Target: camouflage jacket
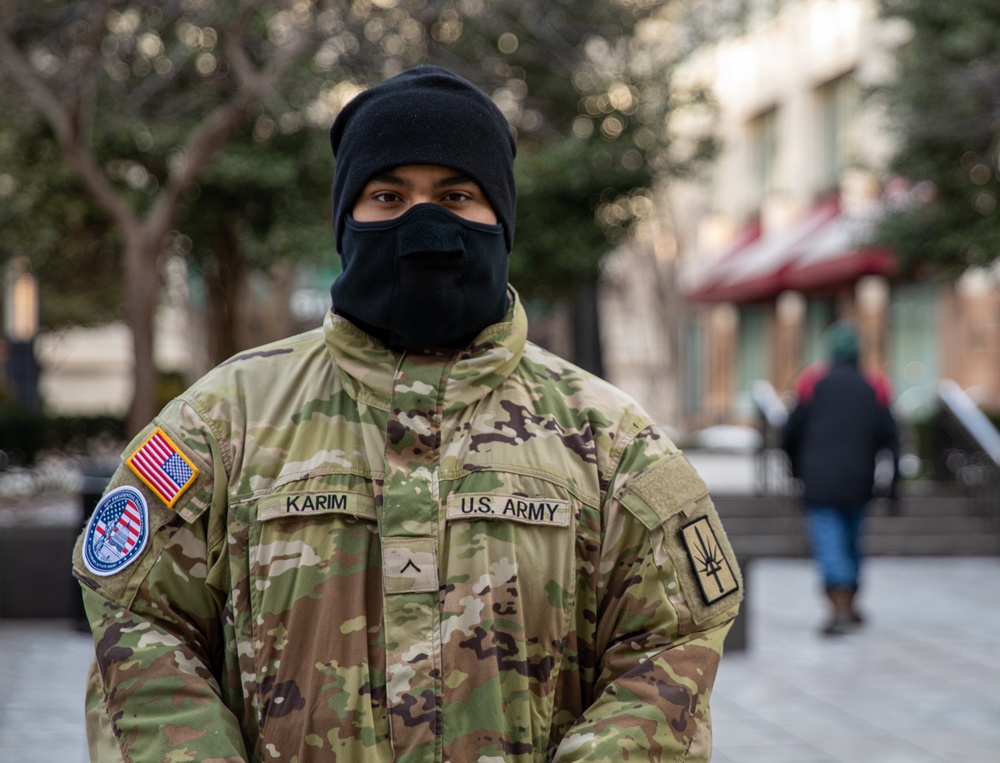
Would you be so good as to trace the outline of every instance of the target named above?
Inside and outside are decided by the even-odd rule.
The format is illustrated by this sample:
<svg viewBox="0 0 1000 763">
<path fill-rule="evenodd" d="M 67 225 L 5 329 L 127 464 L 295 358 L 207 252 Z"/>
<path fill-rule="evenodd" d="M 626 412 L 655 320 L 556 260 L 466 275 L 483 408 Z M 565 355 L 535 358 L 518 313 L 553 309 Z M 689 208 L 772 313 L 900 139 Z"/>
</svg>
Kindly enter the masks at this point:
<svg viewBox="0 0 1000 763">
<path fill-rule="evenodd" d="M 520 763 L 531 761 L 708 761 L 711 751 L 709 697 L 728 629 L 743 593 L 739 573 L 705 486 L 688 462 L 633 401 L 611 386 L 526 341 L 526 316 L 516 299 L 506 320 L 483 331 L 469 348 L 450 355 L 395 354 L 332 313 L 323 328 L 238 355 L 213 371 L 173 402 L 134 441 L 75 551 L 74 563 L 94 633 L 96 655 L 88 686 L 87 725 L 93 760 L 153 763 L 195 761 L 364 761 Z M 131 525 L 110 511 L 119 503 L 142 515 Z M 111 550 L 115 521 L 133 533 Z"/>
</svg>

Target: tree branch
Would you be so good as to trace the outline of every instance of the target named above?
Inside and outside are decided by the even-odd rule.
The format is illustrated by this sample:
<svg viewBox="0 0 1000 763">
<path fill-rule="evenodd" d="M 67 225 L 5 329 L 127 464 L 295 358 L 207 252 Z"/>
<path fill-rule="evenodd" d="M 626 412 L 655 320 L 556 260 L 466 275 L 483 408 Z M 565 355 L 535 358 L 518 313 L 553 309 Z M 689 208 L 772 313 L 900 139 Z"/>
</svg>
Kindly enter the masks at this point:
<svg viewBox="0 0 1000 763">
<path fill-rule="evenodd" d="M 247 107 L 256 99 L 268 95 L 291 66 L 317 44 L 317 40 L 312 35 L 302 35 L 296 43 L 283 47 L 272 59 L 262 72 L 256 71 L 243 49 L 243 23 L 237 23 L 227 41 L 227 55 L 230 65 L 238 79 L 238 88 L 232 96 L 213 111 L 197 128 L 184 144 L 181 164 L 178 170 L 171 173 L 148 218 L 151 227 L 147 234 L 151 236 L 165 236 L 173 223 L 184 189 L 195 180 L 204 168 L 226 144 L 232 132 L 245 117 Z"/>
<path fill-rule="evenodd" d="M 95 199 L 124 232 L 137 224 L 137 220 L 131 208 L 125 201 L 100 167 L 84 142 L 80 133 L 70 116 L 47 85 L 34 71 L 26 59 L 12 42 L 5 24 L 0 29 L 0 62 L 17 85 L 26 99 L 40 112 L 50 126 L 82 183 L 91 193 Z"/>
<path fill-rule="evenodd" d="M 85 142 L 90 136 L 90 130 L 93 124 L 96 107 L 96 94 L 103 28 L 103 21 L 110 9 L 113 0 L 102 0 L 91 13 L 91 18 L 99 20 L 98 24 L 92 22 L 85 43 L 81 46 L 87 53 L 87 64 L 86 69 L 77 80 L 77 93 L 75 122 L 81 135 L 81 140 Z"/>
</svg>

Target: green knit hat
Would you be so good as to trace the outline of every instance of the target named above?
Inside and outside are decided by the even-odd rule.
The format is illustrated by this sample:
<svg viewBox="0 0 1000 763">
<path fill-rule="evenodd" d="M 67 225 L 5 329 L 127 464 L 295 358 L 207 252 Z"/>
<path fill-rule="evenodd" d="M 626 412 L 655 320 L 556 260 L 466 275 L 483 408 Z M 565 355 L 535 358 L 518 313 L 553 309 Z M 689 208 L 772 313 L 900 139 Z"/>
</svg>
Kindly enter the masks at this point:
<svg viewBox="0 0 1000 763">
<path fill-rule="evenodd" d="M 841 321 L 831 325 L 826 331 L 825 340 L 829 358 L 835 363 L 849 361 L 854 362 L 858 361 L 860 350 L 858 336 L 854 326 L 847 322 Z"/>
</svg>

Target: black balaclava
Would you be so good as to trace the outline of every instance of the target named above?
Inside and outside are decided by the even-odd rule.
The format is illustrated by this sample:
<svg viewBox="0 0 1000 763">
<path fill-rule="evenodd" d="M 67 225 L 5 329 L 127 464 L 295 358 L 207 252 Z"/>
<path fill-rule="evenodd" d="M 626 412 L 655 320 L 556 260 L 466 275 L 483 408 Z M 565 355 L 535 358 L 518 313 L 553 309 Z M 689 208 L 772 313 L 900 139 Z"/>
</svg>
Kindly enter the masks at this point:
<svg viewBox="0 0 1000 763">
<path fill-rule="evenodd" d="M 333 190 L 333 223 L 343 270 L 331 289 L 335 310 L 396 349 L 424 346 L 462 347 L 483 328 L 500 320 L 506 309 L 507 255 L 512 247 L 516 201 L 513 165 L 516 144 L 506 119 L 489 97 L 469 82 L 441 68 L 420 65 L 363 92 L 346 105 L 331 127 L 331 143 L 336 160 Z M 470 222 L 435 204 L 419 204 L 392 221 L 357 223 L 349 215 L 366 182 L 381 173 L 406 165 L 440 165 L 457 171 L 479 184 L 498 218 L 497 226 Z"/>
</svg>

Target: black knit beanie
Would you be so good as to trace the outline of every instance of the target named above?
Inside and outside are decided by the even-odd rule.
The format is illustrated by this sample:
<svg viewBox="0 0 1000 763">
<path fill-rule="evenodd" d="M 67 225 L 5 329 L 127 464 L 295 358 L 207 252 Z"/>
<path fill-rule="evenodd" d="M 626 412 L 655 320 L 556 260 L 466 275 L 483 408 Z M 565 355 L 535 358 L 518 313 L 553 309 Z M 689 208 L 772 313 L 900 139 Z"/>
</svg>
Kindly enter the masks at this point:
<svg viewBox="0 0 1000 763">
<path fill-rule="evenodd" d="M 464 79 L 442 68 L 426 65 L 412 68 L 359 94 L 344 107 L 331 126 L 330 137 L 336 163 L 332 194 L 336 247 L 340 252 L 345 220 L 367 182 L 380 173 L 406 165 L 440 165 L 460 172 L 480 185 L 502 226 L 508 251 L 512 249 L 516 202 L 513 162 L 516 150 L 514 137 L 505 116 L 484 92 Z"/>
</svg>

